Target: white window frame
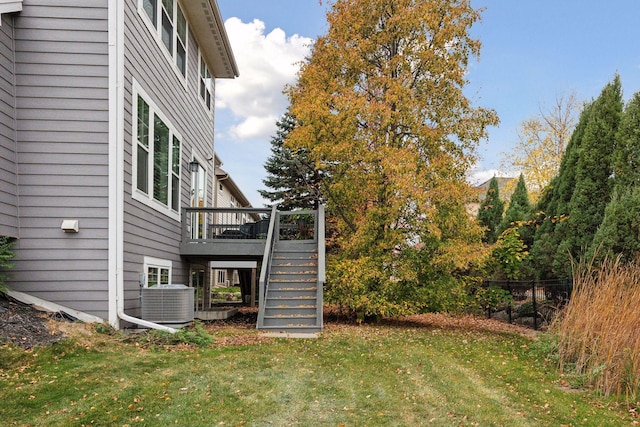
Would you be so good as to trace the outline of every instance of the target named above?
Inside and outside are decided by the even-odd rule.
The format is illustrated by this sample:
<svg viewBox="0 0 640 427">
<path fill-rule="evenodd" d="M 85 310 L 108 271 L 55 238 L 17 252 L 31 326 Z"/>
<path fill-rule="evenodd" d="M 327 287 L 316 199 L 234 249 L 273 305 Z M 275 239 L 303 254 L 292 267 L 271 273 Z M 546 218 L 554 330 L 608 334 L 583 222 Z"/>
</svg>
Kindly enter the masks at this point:
<svg viewBox="0 0 640 427">
<path fill-rule="evenodd" d="M 155 0 L 155 17 L 153 20 L 147 13 L 144 8 L 144 0 L 138 0 L 138 13 L 142 18 L 153 37 L 155 39 L 168 62 L 169 62 L 182 83 L 186 91 L 187 88 L 187 76 L 189 72 L 188 60 L 189 52 L 189 38 L 190 30 L 188 21 L 178 0 L 168 0 L 173 2 L 173 15 L 171 18 L 173 25 L 171 38 L 171 52 L 162 40 L 162 27 L 163 7 L 162 0 Z M 185 38 L 184 42 L 185 54 L 185 70 L 183 74 L 177 64 L 178 58 L 177 52 L 179 35 L 178 34 L 177 23 L 178 9 L 185 18 Z"/>
<path fill-rule="evenodd" d="M 209 113 L 212 113 L 214 109 L 214 101 L 215 81 L 208 66 L 203 57 L 200 48 L 198 48 L 198 81 L 197 88 L 198 96 L 204 107 Z M 210 76 L 203 76 L 202 72 L 203 66 L 206 72 Z M 209 99 L 209 105 L 207 105 L 206 97 L 208 93 Z M 202 88 L 204 84 L 205 93 L 203 97 Z"/>
<path fill-rule="evenodd" d="M 143 265 L 145 280 L 144 287 L 149 287 L 149 269 L 154 268 L 158 270 L 158 275 L 159 281 L 161 276 L 161 270 L 168 270 L 168 279 L 167 283 L 157 283 L 161 285 L 172 283 L 172 261 L 170 260 L 156 258 L 144 256 L 144 260 Z"/>
<path fill-rule="evenodd" d="M 184 144 L 182 137 L 171 123 L 138 83 L 134 79 L 132 95 L 132 198 L 177 221 L 181 220 L 182 180 L 182 151 Z M 155 114 L 167 127 L 169 131 L 169 154 L 167 174 L 168 185 L 167 194 L 167 205 L 154 198 L 153 190 L 154 160 L 153 156 L 154 150 L 154 127 L 150 125 L 149 130 L 149 141 L 147 167 L 147 177 L 148 188 L 146 193 L 138 188 L 138 109 L 138 99 L 139 95 L 149 107 L 149 118 L 151 125 Z M 180 150 L 178 156 L 178 170 L 177 175 L 173 169 L 173 151 L 174 137 L 180 142 Z M 173 176 L 177 177 L 177 206 L 173 206 Z"/>
<path fill-rule="evenodd" d="M 208 191 L 208 172 L 205 166 L 207 163 L 195 152 L 193 150 L 191 155 L 192 161 L 196 161 L 202 171 L 204 179 L 203 186 L 203 206 L 207 207 Z M 197 213 L 192 213 L 191 224 L 191 238 L 194 239 L 200 238 L 196 234 L 196 228 L 194 228 L 195 221 L 200 221 L 200 215 L 205 218 L 202 219 L 203 233 L 204 238 L 206 238 L 207 228 L 207 220 L 206 215 Z M 194 207 L 193 203 L 195 194 L 193 194 L 195 187 L 197 176 L 197 172 L 190 172 L 191 178 L 190 198 L 189 205 L 190 207 Z"/>
<path fill-rule="evenodd" d="M 227 280 L 227 274 L 226 270 L 218 269 L 220 270 L 216 270 L 217 274 L 216 275 L 216 285 L 221 285 L 219 284 L 225 285 Z"/>
</svg>

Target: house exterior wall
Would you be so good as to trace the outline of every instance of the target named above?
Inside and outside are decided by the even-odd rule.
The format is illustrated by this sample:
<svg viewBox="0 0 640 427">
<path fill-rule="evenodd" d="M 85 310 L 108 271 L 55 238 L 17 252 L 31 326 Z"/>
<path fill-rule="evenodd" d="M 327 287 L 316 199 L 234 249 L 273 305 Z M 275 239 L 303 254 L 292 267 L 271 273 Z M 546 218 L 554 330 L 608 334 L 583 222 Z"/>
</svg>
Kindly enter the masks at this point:
<svg viewBox="0 0 640 427">
<path fill-rule="evenodd" d="M 128 314 L 137 315 L 139 308 L 140 274 L 145 274 L 143 263 L 145 256 L 170 261 L 172 269 L 172 283 L 189 284 L 189 264 L 180 257 L 179 245 L 181 238 L 181 218 L 172 217 L 145 204 L 133 197 L 136 191 L 133 181 L 135 168 L 133 162 L 137 136 L 134 132 L 136 118 L 133 113 L 136 88 L 142 89 L 181 137 L 181 156 L 180 173 L 181 181 L 180 206 L 190 206 L 191 176 L 187 163 L 195 157 L 207 173 L 207 204 L 212 204 L 213 163 L 207 160 L 213 158 L 213 113 L 207 109 L 199 96 L 199 64 L 198 45 L 189 27 L 188 34 L 186 79 L 181 77 L 175 65 L 168 58 L 166 48 L 158 40 L 149 25 L 146 15 L 139 9 L 137 0 L 126 1 L 125 20 L 125 159 L 124 172 L 125 176 L 124 225 L 124 267 L 125 307 Z"/>
<path fill-rule="evenodd" d="M 13 289 L 105 318 L 108 314 L 108 147 L 108 19 L 107 0 L 24 0 L 22 12 L 12 15 L 15 41 L 15 74 L 19 218 L 19 239 L 15 247 L 17 256 L 10 285 Z M 80 232 L 66 234 L 60 229 L 63 219 L 79 220 Z"/>
<path fill-rule="evenodd" d="M 12 15 L 3 14 L 0 29 L 0 236 L 18 237 L 18 213 L 16 155 L 15 115 L 14 57 L 13 22 Z"/>
<path fill-rule="evenodd" d="M 206 206 L 214 203 L 213 166 L 213 112 L 200 97 L 200 57 L 195 35 L 188 30 L 186 79 L 182 77 L 153 28 L 139 0 L 117 0 L 102 0 L 23 0 L 22 12 L 2 15 L 0 31 L 0 234 L 17 237 L 15 266 L 9 285 L 12 289 L 107 319 L 114 324 L 114 277 L 124 282 L 124 307 L 127 315 L 140 315 L 140 282 L 150 261 L 171 268 L 171 283 L 189 283 L 189 264 L 180 257 L 181 226 L 180 207 L 190 205 L 191 179 L 188 163 L 195 158 L 206 171 Z M 159 209 L 136 193 L 137 101 L 138 93 L 151 104 L 181 140 L 179 163 L 179 201 L 174 213 Z M 64 233 L 60 226 L 65 219 L 79 220 L 79 233 Z M 113 44 L 114 15 L 122 31 Z M 111 84 L 121 73 L 123 86 Z M 115 152 L 122 161 L 113 162 Z M 111 120 L 115 110 L 119 120 Z M 123 125 L 114 127 L 122 119 Z"/>
</svg>

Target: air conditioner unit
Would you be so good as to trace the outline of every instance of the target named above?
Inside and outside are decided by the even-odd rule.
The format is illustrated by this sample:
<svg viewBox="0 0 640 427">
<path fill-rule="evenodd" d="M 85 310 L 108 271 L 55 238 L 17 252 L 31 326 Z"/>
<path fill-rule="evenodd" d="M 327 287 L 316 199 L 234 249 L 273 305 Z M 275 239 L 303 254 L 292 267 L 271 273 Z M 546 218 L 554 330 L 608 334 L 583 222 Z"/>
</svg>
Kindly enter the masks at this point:
<svg viewBox="0 0 640 427">
<path fill-rule="evenodd" d="M 142 289 L 142 319 L 156 323 L 169 325 L 177 327 L 184 326 L 188 324 L 194 320 L 194 293 L 195 289 L 184 285 L 159 285 Z"/>
</svg>

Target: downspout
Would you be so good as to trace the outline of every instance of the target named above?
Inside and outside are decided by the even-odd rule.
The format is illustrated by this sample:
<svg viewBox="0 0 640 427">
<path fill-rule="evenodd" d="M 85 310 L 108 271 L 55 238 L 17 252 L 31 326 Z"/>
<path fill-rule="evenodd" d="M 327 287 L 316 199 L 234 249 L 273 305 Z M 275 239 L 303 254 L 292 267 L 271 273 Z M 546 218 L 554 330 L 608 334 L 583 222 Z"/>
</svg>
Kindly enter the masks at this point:
<svg viewBox="0 0 640 427">
<path fill-rule="evenodd" d="M 124 4 L 119 0 L 108 0 L 108 14 L 109 90 L 109 213 L 108 290 L 109 322 L 114 328 L 119 329 L 121 320 L 136 324 L 140 326 L 167 331 L 175 334 L 176 329 L 127 315 L 124 311 L 124 281 L 123 277 L 124 217 L 124 99 Z"/>
</svg>

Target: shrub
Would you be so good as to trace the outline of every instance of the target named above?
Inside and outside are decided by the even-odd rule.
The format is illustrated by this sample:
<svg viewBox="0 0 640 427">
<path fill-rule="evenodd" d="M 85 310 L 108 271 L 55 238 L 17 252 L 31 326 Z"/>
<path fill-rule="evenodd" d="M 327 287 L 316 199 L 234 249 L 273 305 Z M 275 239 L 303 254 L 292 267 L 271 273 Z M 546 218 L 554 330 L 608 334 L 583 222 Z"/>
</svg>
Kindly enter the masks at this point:
<svg viewBox="0 0 640 427">
<path fill-rule="evenodd" d="M 191 326 L 182 328 L 173 334 L 165 331 L 157 330 L 152 330 L 146 333 L 142 339 L 145 344 L 154 345 L 177 345 L 179 344 L 192 345 L 200 347 L 205 347 L 209 345 L 213 342 L 213 336 L 208 333 L 203 327 L 202 322 L 196 321 Z"/>
<path fill-rule="evenodd" d="M 487 287 L 478 287 L 473 294 L 471 303 L 471 307 L 476 309 L 485 310 L 498 311 L 506 308 L 512 303 L 513 299 L 509 291 L 497 286 L 492 285 Z"/>
<path fill-rule="evenodd" d="M 500 235 L 492 253 L 493 268 L 495 277 L 501 279 L 505 278 L 511 280 L 519 280 L 523 274 L 525 267 L 524 261 L 528 256 L 525 245 L 521 239 L 520 235 L 517 228 L 509 228 Z"/>
<path fill-rule="evenodd" d="M 6 236 L 0 236 L 0 293 L 5 294 L 7 289 L 6 286 L 6 281 L 8 277 L 5 271 L 14 267 L 10 261 L 16 256 L 12 250 L 15 240 Z"/>
</svg>

